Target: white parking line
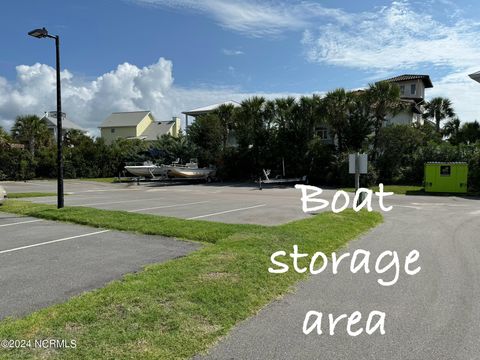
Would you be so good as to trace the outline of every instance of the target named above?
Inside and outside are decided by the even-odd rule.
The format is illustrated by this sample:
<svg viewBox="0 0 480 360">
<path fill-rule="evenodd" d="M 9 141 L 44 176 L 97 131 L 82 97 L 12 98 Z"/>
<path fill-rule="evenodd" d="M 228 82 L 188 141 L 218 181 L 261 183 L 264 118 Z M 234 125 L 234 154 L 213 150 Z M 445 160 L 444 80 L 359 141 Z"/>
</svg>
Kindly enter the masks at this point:
<svg viewBox="0 0 480 360">
<path fill-rule="evenodd" d="M 153 200 L 157 201 L 160 199 L 156 198 L 155 199 L 149 198 L 151 199 L 144 199 L 128 200 L 112 202 L 106 202 L 92 203 L 73 205 L 74 206 L 87 206 L 106 205 L 115 204 L 126 203 L 144 201 L 153 201 Z"/>
<path fill-rule="evenodd" d="M 263 207 L 267 205 L 265 204 L 259 204 L 261 205 L 257 205 L 249 207 L 235 209 L 219 212 L 203 215 L 187 218 L 187 220 L 191 220 L 196 219 L 208 217 L 218 215 L 234 212 L 246 210 L 256 208 Z"/>
<path fill-rule="evenodd" d="M 131 210 L 127 212 L 138 212 L 150 210 L 160 209 L 167 208 L 180 207 L 199 204 L 206 203 L 210 202 L 208 201 L 198 201 L 200 202 L 196 202 L 181 204 L 168 205 L 156 207 L 147 208 Z"/>
<path fill-rule="evenodd" d="M 101 230 L 103 231 L 99 231 L 91 233 L 80 235 L 64 238 L 45 242 L 29 245 L 11 249 L 0 251 L 0 254 L 8 253 L 17 251 L 34 247 L 36 247 L 50 244 L 69 240 L 85 237 L 103 233 L 111 231 L 109 230 Z"/>
<path fill-rule="evenodd" d="M 421 210 L 422 208 L 418 206 L 401 205 L 394 205 L 394 207 L 410 208 L 418 210 Z"/>
<path fill-rule="evenodd" d="M 41 219 L 37 219 L 35 220 L 31 220 L 18 222 L 6 224 L 0 225 L 0 227 L 4 227 L 18 225 L 30 223 L 44 221 Z"/>
</svg>

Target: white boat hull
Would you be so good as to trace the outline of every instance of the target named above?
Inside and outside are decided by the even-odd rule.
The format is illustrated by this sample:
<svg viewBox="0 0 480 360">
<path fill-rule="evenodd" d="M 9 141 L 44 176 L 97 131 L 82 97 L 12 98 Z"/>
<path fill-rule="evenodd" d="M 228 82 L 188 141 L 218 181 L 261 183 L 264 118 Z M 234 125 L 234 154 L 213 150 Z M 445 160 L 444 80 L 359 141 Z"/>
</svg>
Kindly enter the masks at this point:
<svg viewBox="0 0 480 360">
<path fill-rule="evenodd" d="M 194 179 L 199 178 L 204 179 L 211 178 L 215 176 L 216 170 L 214 169 L 206 169 L 208 168 L 202 169 L 203 168 L 195 169 L 179 167 L 173 167 L 168 170 L 168 176 L 171 177 L 177 178 Z"/>
</svg>

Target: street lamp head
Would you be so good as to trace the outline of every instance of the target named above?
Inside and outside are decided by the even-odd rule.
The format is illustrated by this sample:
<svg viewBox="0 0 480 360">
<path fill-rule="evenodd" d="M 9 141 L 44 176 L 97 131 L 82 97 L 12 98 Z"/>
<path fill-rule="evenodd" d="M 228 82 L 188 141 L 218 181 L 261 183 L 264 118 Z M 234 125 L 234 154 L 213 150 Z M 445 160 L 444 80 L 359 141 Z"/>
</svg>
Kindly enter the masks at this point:
<svg viewBox="0 0 480 360">
<path fill-rule="evenodd" d="M 35 29 L 29 32 L 28 31 L 28 35 L 38 38 L 43 38 L 48 37 L 48 32 L 46 28 L 44 26 L 43 28 Z"/>
</svg>

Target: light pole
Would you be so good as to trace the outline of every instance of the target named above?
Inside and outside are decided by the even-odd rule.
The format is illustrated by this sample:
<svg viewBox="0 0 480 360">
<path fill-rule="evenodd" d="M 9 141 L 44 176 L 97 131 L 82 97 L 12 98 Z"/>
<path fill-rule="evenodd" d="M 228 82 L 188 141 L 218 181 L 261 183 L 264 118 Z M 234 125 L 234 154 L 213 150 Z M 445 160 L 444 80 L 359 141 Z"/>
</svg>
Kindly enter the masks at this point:
<svg viewBox="0 0 480 360">
<path fill-rule="evenodd" d="M 57 112 L 57 184 L 57 208 L 64 208 L 64 196 L 63 173 L 63 137 L 62 120 L 61 97 L 60 63 L 60 39 L 58 35 L 50 35 L 46 28 L 31 30 L 28 35 L 38 38 L 50 38 L 55 39 L 56 51 L 56 78 Z"/>
</svg>

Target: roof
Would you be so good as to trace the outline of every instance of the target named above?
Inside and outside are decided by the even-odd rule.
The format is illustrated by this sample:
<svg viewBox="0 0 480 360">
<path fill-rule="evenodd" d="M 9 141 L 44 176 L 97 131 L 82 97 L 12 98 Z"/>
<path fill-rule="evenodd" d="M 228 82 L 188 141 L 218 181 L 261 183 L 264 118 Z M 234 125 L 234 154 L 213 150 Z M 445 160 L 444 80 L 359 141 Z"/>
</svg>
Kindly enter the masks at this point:
<svg viewBox="0 0 480 360">
<path fill-rule="evenodd" d="M 211 112 L 215 110 L 222 105 L 232 105 L 235 107 L 241 106 L 239 105 L 241 104 L 237 102 L 232 100 L 231 100 L 221 103 L 213 104 L 208 106 L 197 108 L 189 111 L 181 112 L 186 115 L 195 116 L 205 114 Z"/>
<path fill-rule="evenodd" d="M 476 72 L 472 74 L 469 75 L 469 77 L 478 82 L 480 82 L 480 71 Z"/>
<path fill-rule="evenodd" d="M 147 110 L 145 111 L 121 112 L 114 112 L 101 123 L 100 128 L 113 127 L 127 127 L 136 126 L 151 112 Z"/>
<path fill-rule="evenodd" d="M 429 76 L 430 75 L 421 75 L 409 74 L 406 74 L 402 75 L 391 78 L 385 80 L 383 81 L 394 82 L 398 82 L 416 80 L 422 80 L 426 88 L 433 88 L 433 85 Z"/>
<path fill-rule="evenodd" d="M 62 128 L 65 129 L 69 129 L 67 130 L 73 129 L 81 131 L 85 131 L 85 129 L 84 129 L 70 120 L 63 116 L 62 121 Z M 51 114 L 49 113 L 45 113 L 43 117 L 41 118 L 47 121 L 47 126 L 56 128 L 57 124 L 57 120 L 56 117 L 51 116 L 47 116 Z"/>
<path fill-rule="evenodd" d="M 145 140 L 155 140 L 159 137 L 163 135 L 168 134 L 172 126 L 175 125 L 175 121 L 162 121 L 160 122 L 154 122 L 149 125 L 143 132 L 139 137 Z"/>
</svg>

